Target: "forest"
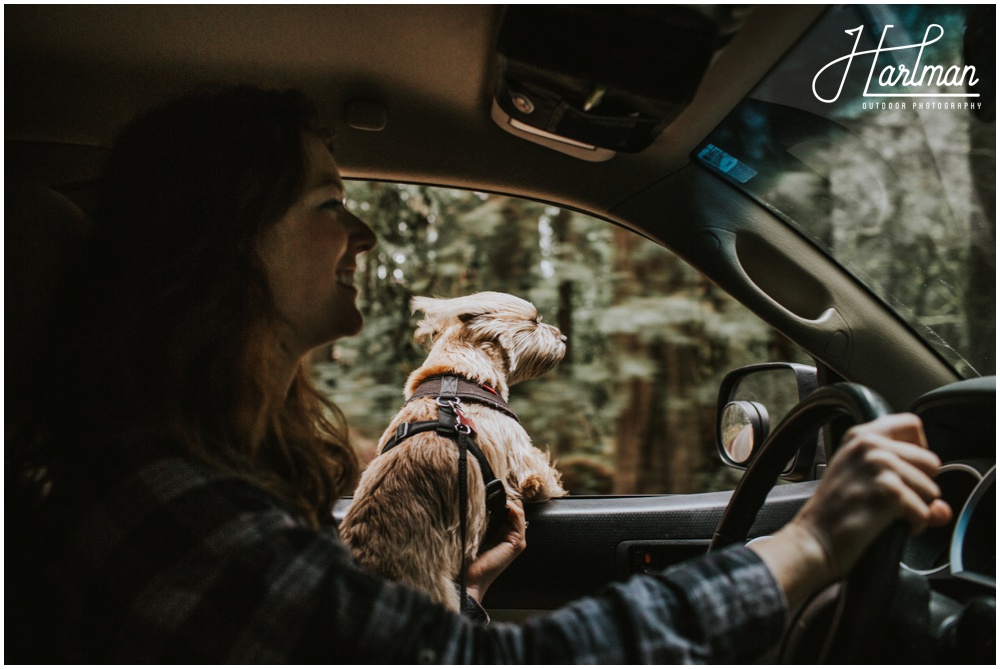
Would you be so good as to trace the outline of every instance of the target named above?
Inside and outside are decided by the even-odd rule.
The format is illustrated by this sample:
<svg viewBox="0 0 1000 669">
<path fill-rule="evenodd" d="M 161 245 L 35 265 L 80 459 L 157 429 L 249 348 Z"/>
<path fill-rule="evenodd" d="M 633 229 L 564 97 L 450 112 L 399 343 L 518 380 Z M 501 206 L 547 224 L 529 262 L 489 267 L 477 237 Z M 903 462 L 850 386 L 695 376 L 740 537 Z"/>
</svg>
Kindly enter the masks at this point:
<svg viewBox="0 0 1000 669">
<path fill-rule="evenodd" d="M 405 184 L 348 182 L 347 206 L 374 228 L 380 244 L 362 257 L 357 284 L 366 325 L 362 334 L 317 352 L 313 360 L 320 385 L 346 414 L 362 462 L 370 460 L 380 434 L 401 405 L 404 380 L 426 354 L 411 338 L 420 316 L 409 311 L 413 296 L 455 297 L 485 290 L 513 293 L 534 303 L 547 323 L 557 325 L 569 339 L 567 358 L 551 373 L 511 389 L 511 403 L 537 446 L 550 451 L 573 495 L 683 493 L 733 488 L 740 473 L 724 466 L 716 454 L 714 433 L 717 393 L 722 377 L 733 368 L 771 360 L 812 364 L 812 359 L 668 250 L 629 231 L 571 210 L 501 195 Z M 794 147 L 798 170 L 779 171 L 748 194 L 784 217 L 787 210 L 797 211 L 805 233 L 840 260 L 966 376 L 995 372 L 995 126 L 962 114 L 860 113 L 837 120 L 852 131 L 852 139 Z M 767 127 L 756 122 L 756 132 L 731 135 L 766 140 Z M 754 143 L 741 148 L 730 141 L 745 159 L 754 160 Z M 726 123 L 712 136 L 726 139 Z M 732 115 L 730 124 L 754 119 Z"/>
<path fill-rule="evenodd" d="M 511 403 L 536 445 L 551 452 L 571 494 L 679 493 L 731 488 L 739 473 L 724 467 L 714 451 L 715 397 L 723 374 L 737 366 L 770 360 L 810 361 L 795 347 L 666 249 L 631 232 L 569 210 L 505 196 L 413 185 L 349 182 L 346 204 L 376 230 L 380 244 L 363 258 L 358 278 L 360 307 L 367 321 L 363 332 L 317 354 L 314 365 L 322 386 L 349 418 L 354 443 L 364 462 L 371 458 L 380 433 L 403 402 L 402 388 L 407 375 L 422 362 L 426 351 L 411 340 L 419 315 L 409 313 L 412 296 L 453 297 L 490 289 L 515 294 L 535 303 L 546 322 L 556 325 L 570 338 L 567 357 L 551 374 L 512 388 Z"/>
</svg>

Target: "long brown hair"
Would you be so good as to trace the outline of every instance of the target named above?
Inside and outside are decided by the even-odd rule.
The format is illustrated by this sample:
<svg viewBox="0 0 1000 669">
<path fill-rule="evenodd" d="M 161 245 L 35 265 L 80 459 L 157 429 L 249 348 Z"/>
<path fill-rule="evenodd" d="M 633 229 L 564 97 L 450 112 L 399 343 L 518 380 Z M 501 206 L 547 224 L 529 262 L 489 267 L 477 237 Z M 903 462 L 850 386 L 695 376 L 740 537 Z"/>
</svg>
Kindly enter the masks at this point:
<svg viewBox="0 0 1000 669">
<path fill-rule="evenodd" d="M 307 370 L 299 368 L 289 391 L 277 375 L 279 318 L 256 245 L 261 234 L 281 218 L 301 192 L 307 167 L 302 134 L 319 133 L 314 110 L 300 93 L 239 87 L 194 92 L 156 108 L 133 121 L 118 138 L 107 165 L 92 235 L 68 309 L 71 359 L 77 383 L 87 388 L 74 415 L 94 432 L 148 425 L 161 425 L 188 454 L 219 469 L 240 474 L 300 510 L 314 524 L 326 517 L 336 496 L 350 491 L 359 469 L 341 412 L 316 389 Z"/>
</svg>

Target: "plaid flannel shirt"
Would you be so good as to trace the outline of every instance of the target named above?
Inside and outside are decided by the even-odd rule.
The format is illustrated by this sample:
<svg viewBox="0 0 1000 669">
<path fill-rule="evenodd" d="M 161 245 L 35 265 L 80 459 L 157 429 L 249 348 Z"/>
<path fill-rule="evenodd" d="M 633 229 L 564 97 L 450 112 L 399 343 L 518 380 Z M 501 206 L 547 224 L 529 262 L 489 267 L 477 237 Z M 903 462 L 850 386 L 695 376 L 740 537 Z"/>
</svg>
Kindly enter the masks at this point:
<svg viewBox="0 0 1000 669">
<path fill-rule="evenodd" d="M 114 450 L 99 478 L 85 477 L 63 489 L 55 528 L 64 539 L 59 570 L 67 583 L 66 628 L 79 661 L 106 663 L 611 663 L 738 662 L 756 659 L 779 638 L 786 618 L 784 599 L 768 570 L 750 550 L 739 548 L 722 551 L 654 576 L 641 575 L 554 612 L 517 625 L 495 623 L 485 629 L 429 601 L 421 594 L 362 572 L 332 524 L 317 530 L 256 486 L 140 442 Z"/>
</svg>

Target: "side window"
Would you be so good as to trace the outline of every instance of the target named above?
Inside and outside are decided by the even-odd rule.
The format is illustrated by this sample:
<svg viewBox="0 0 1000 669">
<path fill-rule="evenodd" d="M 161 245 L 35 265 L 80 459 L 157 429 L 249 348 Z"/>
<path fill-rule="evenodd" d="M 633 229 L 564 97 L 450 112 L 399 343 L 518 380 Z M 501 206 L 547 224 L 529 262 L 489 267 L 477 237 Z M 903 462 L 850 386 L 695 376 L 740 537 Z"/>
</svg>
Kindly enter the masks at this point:
<svg viewBox="0 0 1000 669">
<path fill-rule="evenodd" d="M 426 351 L 411 340 L 417 319 L 407 306 L 414 295 L 453 297 L 486 290 L 511 293 L 532 301 L 546 320 L 570 337 L 567 357 L 552 373 L 514 387 L 510 402 L 538 447 L 551 450 L 571 494 L 684 493 L 733 488 L 739 474 L 722 466 L 714 450 L 715 396 L 724 373 L 738 366 L 770 360 L 811 362 L 793 345 L 670 252 L 632 232 L 573 211 L 506 196 L 410 185 L 352 182 L 347 185 L 348 207 L 376 230 L 380 245 L 364 257 L 359 274 L 359 305 L 367 320 L 362 335 L 340 341 L 314 363 L 321 385 L 350 419 L 353 441 L 363 461 L 370 460 L 381 433 L 402 402 L 402 388 L 408 373 L 422 362 Z"/>
</svg>

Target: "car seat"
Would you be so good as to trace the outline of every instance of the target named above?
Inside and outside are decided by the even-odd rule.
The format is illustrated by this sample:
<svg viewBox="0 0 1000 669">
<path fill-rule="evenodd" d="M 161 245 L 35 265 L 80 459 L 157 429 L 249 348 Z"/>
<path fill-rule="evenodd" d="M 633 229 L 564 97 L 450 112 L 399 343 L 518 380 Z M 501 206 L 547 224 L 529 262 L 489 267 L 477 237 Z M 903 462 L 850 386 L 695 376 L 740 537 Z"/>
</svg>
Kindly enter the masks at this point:
<svg viewBox="0 0 1000 669">
<path fill-rule="evenodd" d="M 87 219 L 83 211 L 67 198 L 49 187 L 36 183 L 5 183 L 5 246 L 4 256 L 5 272 L 5 442 L 21 425 L 35 384 L 54 381 L 38 379 L 36 362 L 47 353 L 44 349 L 51 334 L 57 285 L 72 250 L 79 248 L 87 232 Z"/>
<path fill-rule="evenodd" d="M 5 420 L 5 562 L 6 584 L 5 662 L 17 664 L 61 661 L 67 651 L 57 639 L 60 581 L 42 566 L 47 557 L 36 514 L 39 488 L 24 465 L 32 442 L 27 430 L 34 403 L 45 399 L 45 389 L 60 380 L 42 372 L 39 363 L 53 348 L 58 284 L 73 251 L 80 247 L 88 228 L 86 215 L 71 201 L 46 185 L 22 183 L 5 183 L 4 204 L 5 246 Z M 59 412 L 58 405 L 44 409 Z"/>
</svg>

